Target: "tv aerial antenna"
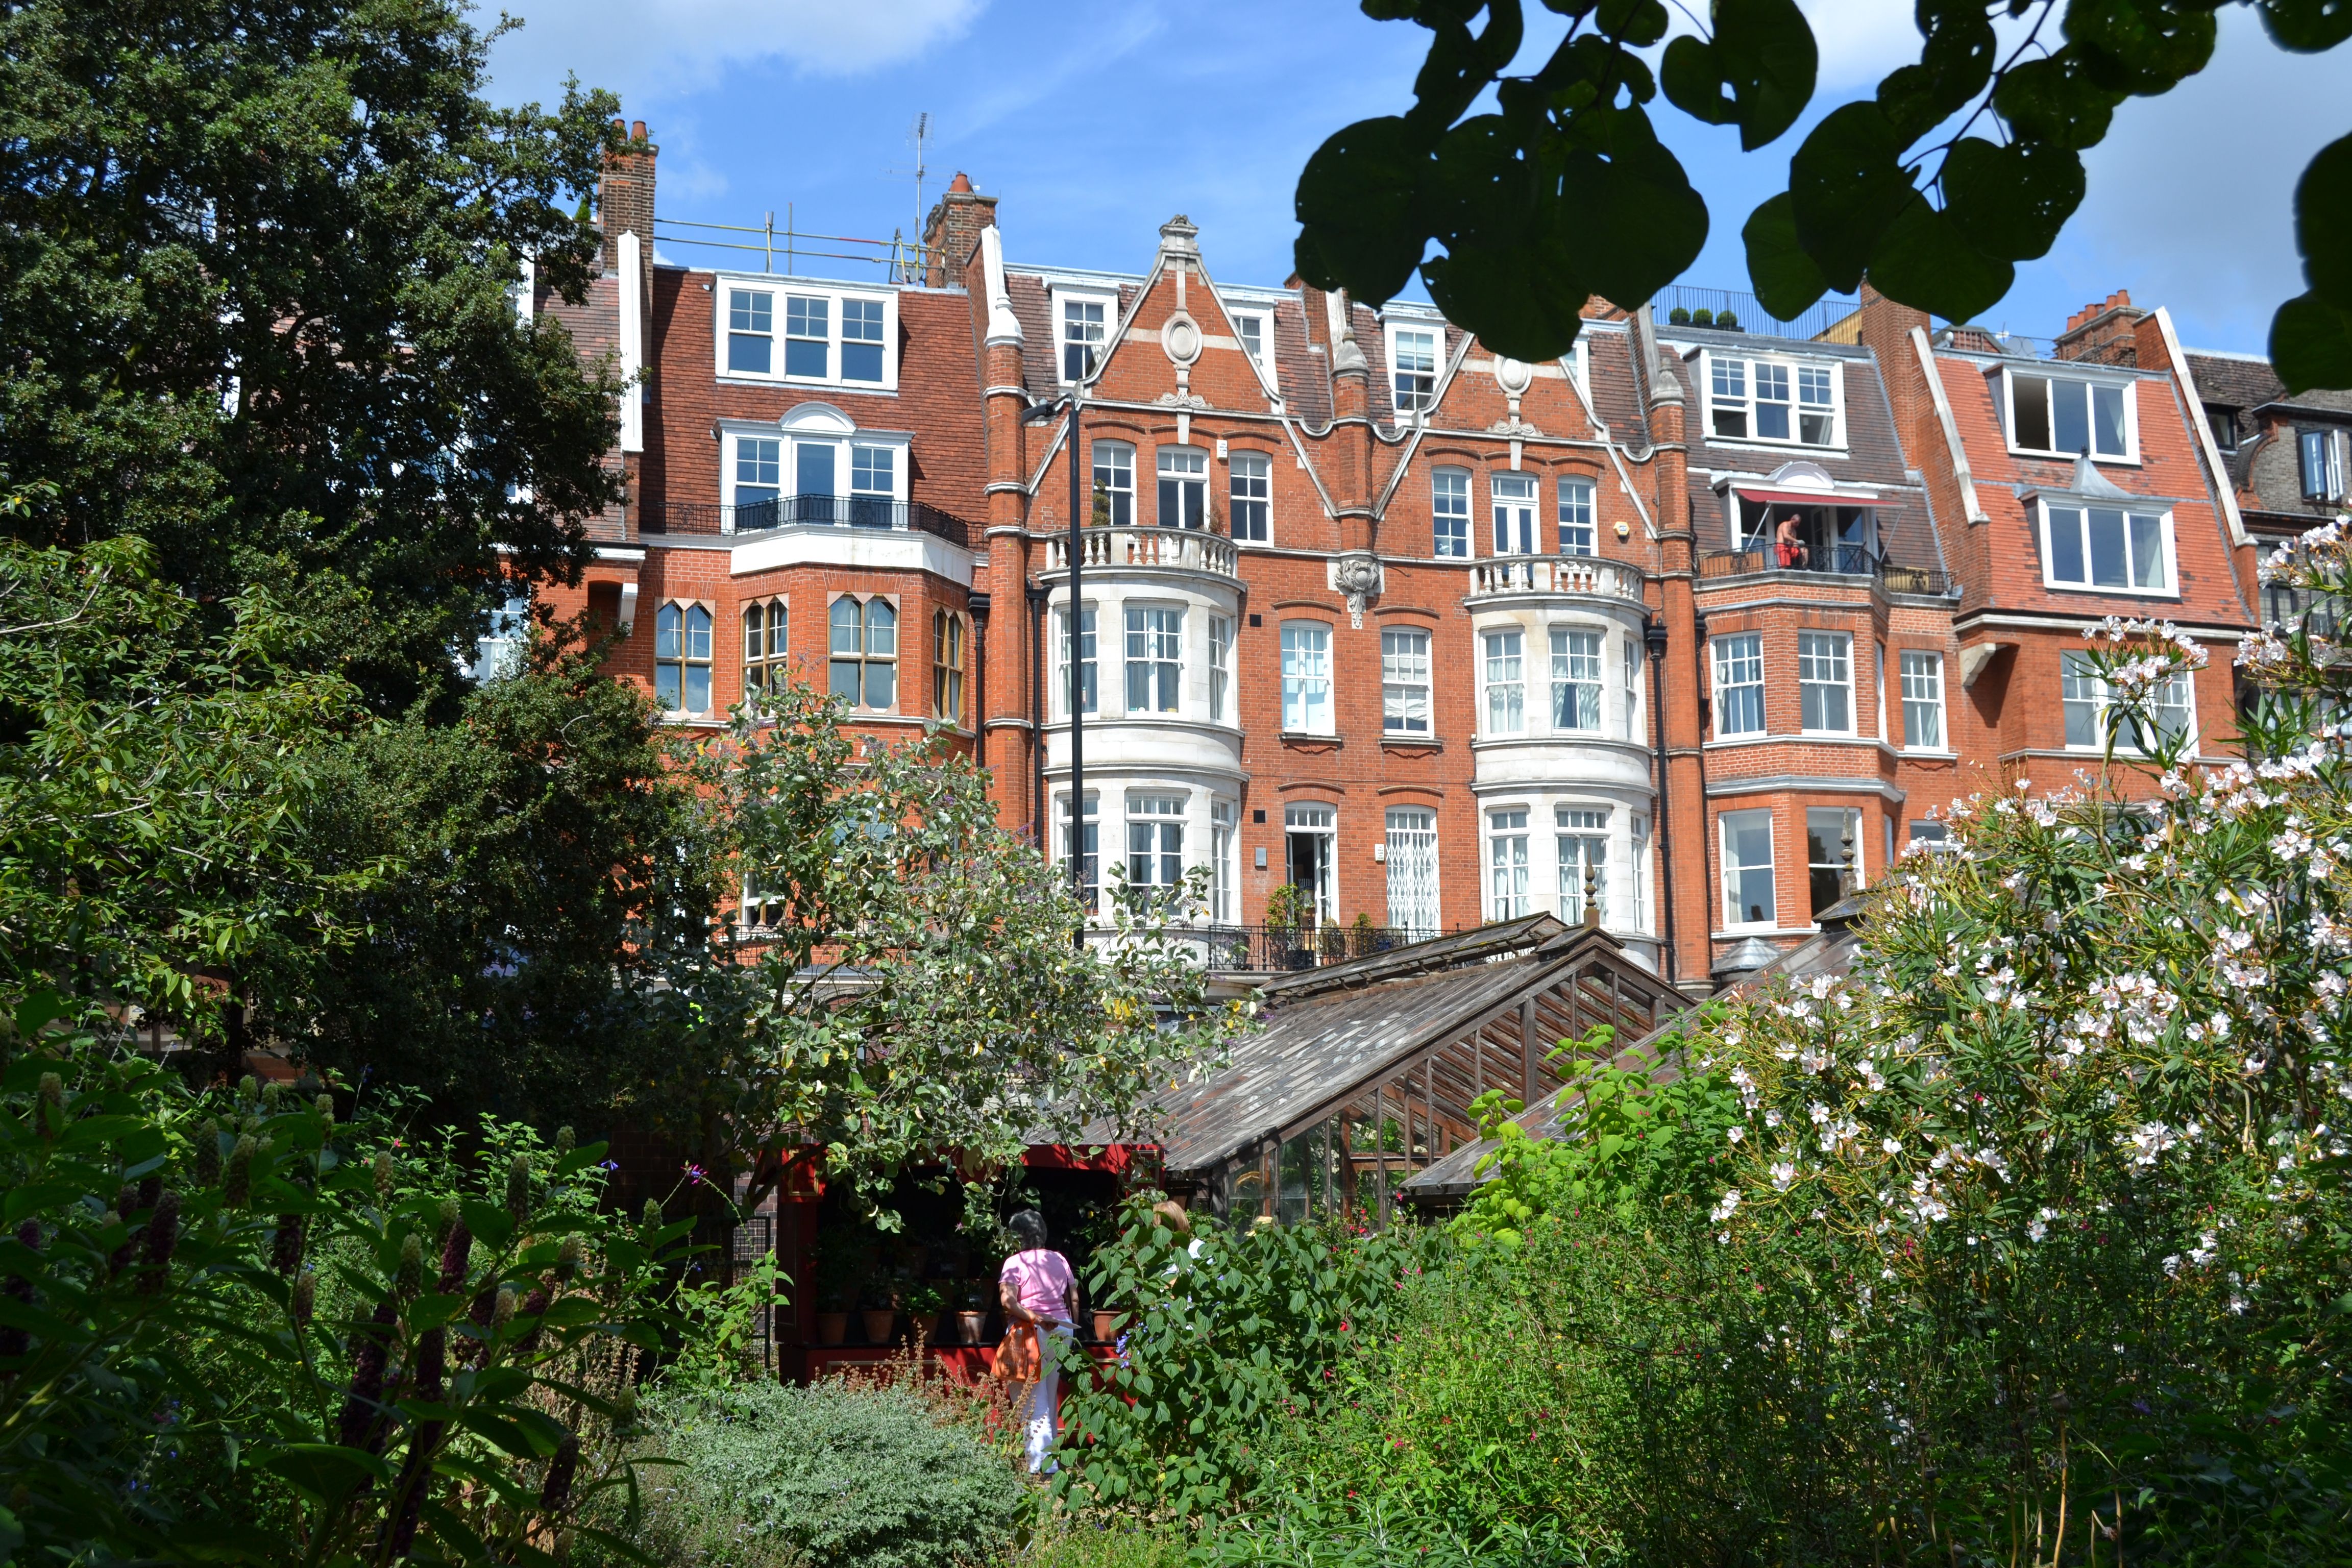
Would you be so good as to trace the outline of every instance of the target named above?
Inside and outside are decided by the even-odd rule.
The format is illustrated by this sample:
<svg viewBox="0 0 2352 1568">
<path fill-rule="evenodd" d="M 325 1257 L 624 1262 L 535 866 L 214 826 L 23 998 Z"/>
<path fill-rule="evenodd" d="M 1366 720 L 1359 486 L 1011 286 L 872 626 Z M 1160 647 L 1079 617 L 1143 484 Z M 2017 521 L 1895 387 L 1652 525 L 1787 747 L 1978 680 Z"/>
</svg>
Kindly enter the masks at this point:
<svg viewBox="0 0 2352 1568">
<path fill-rule="evenodd" d="M 922 226 L 928 216 L 925 205 L 928 144 L 930 135 L 929 112 L 920 112 L 914 122 L 910 133 L 915 153 L 912 173 L 915 186 L 914 227 L 915 242 L 898 249 L 900 281 L 911 283 L 922 282 L 928 262 L 922 252 Z M 908 171 L 894 168 L 887 173 L 904 175 Z"/>
</svg>

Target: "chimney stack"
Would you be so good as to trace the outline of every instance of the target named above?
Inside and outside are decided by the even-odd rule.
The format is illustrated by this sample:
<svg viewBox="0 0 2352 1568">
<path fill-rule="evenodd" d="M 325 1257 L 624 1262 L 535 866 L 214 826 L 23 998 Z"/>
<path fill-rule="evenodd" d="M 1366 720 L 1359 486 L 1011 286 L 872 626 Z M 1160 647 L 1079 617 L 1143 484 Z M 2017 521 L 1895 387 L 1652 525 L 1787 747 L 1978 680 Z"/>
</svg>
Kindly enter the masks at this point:
<svg viewBox="0 0 2352 1568">
<path fill-rule="evenodd" d="M 2059 359 L 2126 366 L 2137 364 L 2137 322 L 2149 312 L 2133 306 L 2127 289 L 2117 289 L 2102 301 L 2090 304 L 2068 317 L 2065 331 L 2054 341 L 2053 356 Z"/>
<path fill-rule="evenodd" d="M 922 238 L 924 248 L 924 282 L 927 287 L 940 288 L 961 284 L 978 244 L 981 231 L 995 224 L 996 197 L 977 195 L 967 174 L 959 171 L 926 218 Z"/>
<path fill-rule="evenodd" d="M 618 270 L 617 237 L 625 231 L 637 234 L 644 258 L 649 268 L 652 255 L 657 148 L 649 142 L 645 121 L 639 121 L 627 128 L 628 148 L 607 155 L 597 195 L 597 216 L 603 237 L 602 268 L 608 275 Z M 613 121 L 614 132 L 622 132 L 624 122 L 617 119 Z"/>
</svg>

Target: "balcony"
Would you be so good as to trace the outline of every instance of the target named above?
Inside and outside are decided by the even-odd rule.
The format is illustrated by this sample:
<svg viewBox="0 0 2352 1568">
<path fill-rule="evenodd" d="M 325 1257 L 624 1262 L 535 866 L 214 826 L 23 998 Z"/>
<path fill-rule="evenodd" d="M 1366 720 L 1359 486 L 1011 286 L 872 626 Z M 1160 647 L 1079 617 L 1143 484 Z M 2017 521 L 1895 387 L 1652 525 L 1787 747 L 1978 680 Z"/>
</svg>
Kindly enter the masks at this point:
<svg viewBox="0 0 2352 1568">
<path fill-rule="evenodd" d="M 1442 934 L 1435 929 L 1360 926 L 1328 923 L 1318 927 L 1223 926 L 1168 926 L 1158 933 L 1176 951 L 1205 965 L 1213 973 L 1246 974 L 1308 970 L 1394 951 Z M 1086 933 L 1089 942 L 1108 943 L 1122 940 L 1122 932 L 1092 927 Z"/>
<path fill-rule="evenodd" d="M 969 545 L 973 529 L 963 520 L 924 503 L 877 497 L 814 494 L 784 496 L 770 501 L 740 505 L 645 501 L 638 506 L 638 531 L 646 535 L 704 536 L 757 534 L 793 527 L 834 527 L 925 532 L 961 545 Z"/>
<path fill-rule="evenodd" d="M 1229 538 L 1198 530 L 1187 529 L 1089 527 L 1082 531 L 1080 567 L 1084 572 L 1139 570 L 1203 573 L 1237 579 L 1236 549 Z M 1069 542 L 1065 533 L 1045 535 L 1046 557 L 1043 575 L 1050 576 L 1069 571 Z"/>
<path fill-rule="evenodd" d="M 1712 553 L 1701 559 L 1699 576 L 1703 582 L 1769 574 L 1874 579 L 1886 592 L 1946 597 L 1957 591 L 1950 576 L 1943 571 L 1896 565 L 1870 554 L 1865 546 L 1845 542 L 1807 548 L 1799 563 L 1782 563 L 1779 551 L 1772 547 Z"/>
<path fill-rule="evenodd" d="M 1498 557 L 1473 563 L 1469 599 L 1510 595 L 1557 595 L 1620 599 L 1639 606 L 1643 602 L 1642 573 L 1616 561 L 1592 556 L 1536 557 Z"/>
</svg>

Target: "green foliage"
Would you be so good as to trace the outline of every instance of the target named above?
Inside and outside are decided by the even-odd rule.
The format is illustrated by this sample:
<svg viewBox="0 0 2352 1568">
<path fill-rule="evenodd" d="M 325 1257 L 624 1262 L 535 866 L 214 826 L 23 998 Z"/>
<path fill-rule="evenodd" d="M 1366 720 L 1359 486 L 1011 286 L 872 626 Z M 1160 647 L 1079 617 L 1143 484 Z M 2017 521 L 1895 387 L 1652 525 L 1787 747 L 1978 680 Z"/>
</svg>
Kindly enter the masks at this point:
<svg viewBox="0 0 2352 1568">
<path fill-rule="evenodd" d="M 1017 1561 L 1022 1568 L 1193 1568 L 1190 1539 L 1180 1528 L 1141 1521 L 1127 1516 L 1096 1514 L 1080 1517 L 1064 1514 L 1049 1516 Z"/>
<path fill-rule="evenodd" d="M 1482 1534 L 1465 1533 L 1383 1493 L 1332 1505 L 1299 1498 L 1265 1517 L 1243 1516 L 1205 1537 L 1192 1554 L 1199 1568 L 1572 1568 L 1604 1561 L 1546 1527 L 1510 1520 Z"/>
<path fill-rule="evenodd" d="M 616 378 L 609 364 L 581 364 L 568 332 L 546 312 L 521 321 L 510 298 L 529 256 L 540 283 L 576 303 L 592 276 L 600 240 L 574 203 L 594 186 L 617 100 L 570 90 L 558 111 L 495 108 L 484 99 L 488 38 L 444 0 L 344 0 L 339 4 L 35 0 L 0 14 L 0 486 L 50 487 L 7 526 L 22 541 L 54 545 L 133 535 L 152 541 L 161 578 L 223 607 L 264 584 L 338 625 L 338 664 L 385 714 L 452 682 L 449 654 L 471 644 L 510 574 L 565 576 L 587 559 L 583 521 L 618 496 L 618 475 L 602 465 L 614 437 Z"/>
<path fill-rule="evenodd" d="M 166 1068 L 43 1025 L 54 1004 L 20 1013 L 18 1049 L 0 1078 L 0 1176 L 11 1233 L 0 1248 L 0 1468 L 16 1483 L 10 1504 L 28 1551 L 44 1558 L 198 1557 L 253 1563 L 348 1563 L 410 1553 L 464 1563 L 542 1561 L 550 1531 L 572 1527 L 582 1502 L 635 1485 L 632 1468 L 605 1438 L 628 1421 L 627 1367 L 674 1342 L 678 1321 L 660 1304 L 688 1224 L 642 1229 L 599 1208 L 601 1143 L 550 1157 L 524 1130 L 486 1129 L 522 1160 L 520 1213 L 503 1201 L 504 1165 L 477 1178 L 453 1166 L 446 1146 L 410 1153 L 378 1123 L 338 1121 L 331 1098 L 256 1091 L 196 1099 Z"/>
<path fill-rule="evenodd" d="M 1333 1409 L 1350 1373 L 1388 1335 L 1402 1280 L 1434 1253 L 1436 1237 L 1404 1226 L 1365 1237 L 1320 1226 L 1259 1225 L 1243 1232 L 1206 1234 L 1194 1244 L 1172 1233 L 1139 1200 L 1118 1241 L 1098 1251 L 1088 1281 L 1092 1300 L 1121 1313 L 1122 1349 L 1118 1363 L 1097 1378 L 1077 1349 L 1067 1352 L 1063 1462 L 1055 1495 L 1087 1507 L 1191 1517 L 1213 1515 L 1250 1491 L 1260 1477 L 1263 1447 L 1279 1422 L 1315 1420 Z"/>
<path fill-rule="evenodd" d="M 936 1408 L 912 1391 L 826 1382 L 802 1388 L 771 1383 L 746 1384 L 713 1395 L 657 1400 L 657 1447 L 678 1467 L 664 1470 L 648 1506 L 675 1563 L 756 1564 L 785 1552 L 814 1568 L 944 1568 L 992 1560 L 1007 1550 L 1033 1508 L 1027 1485 L 1005 1457 L 992 1452 L 966 1429 L 941 1421 Z"/>
<path fill-rule="evenodd" d="M 1643 303 L 1694 259 L 1708 228 L 1707 208 L 1655 139 L 1644 106 L 1657 94 L 1703 123 L 1738 126 L 1743 150 L 1759 150 L 1796 125 L 1814 94 L 1819 53 L 1811 26 L 1793 0 L 1715 0 L 1698 31 L 1666 42 L 1654 79 L 1640 53 L 1664 36 L 1668 13 L 1653 0 L 1549 4 L 1570 18 L 1565 37 L 1527 75 L 1507 75 L 1527 26 L 1519 0 L 1465 6 L 1437 0 L 1364 0 L 1369 16 L 1417 22 L 1434 35 L 1408 113 L 1359 121 L 1330 137 L 1306 163 L 1297 188 L 1297 267 L 1309 282 L 1384 302 L 1419 268 L 1436 302 L 1495 349 L 1530 361 L 1566 352 L 1585 295 L 1595 292 L 1629 310 Z M 2008 292 L 2017 262 L 2045 256 L 2087 190 L 2082 153 L 2102 142 L 2123 101 L 2168 92 L 2208 64 L 2218 31 L 2213 0 L 2012 0 L 1991 5 L 1926 0 L 1916 8 L 1920 58 L 1890 72 L 1871 99 L 1836 106 L 1811 128 L 1790 159 L 1788 188 L 1759 206 L 1742 229 L 1755 294 L 1775 316 L 1792 320 L 1832 288 L 1851 292 L 1865 276 L 1885 295 L 1954 321 L 1969 320 Z M 2315 156 L 2296 192 L 2297 238 L 2309 290 L 2278 310 L 2271 354 L 2291 390 L 2352 383 L 2352 197 L 2346 195 L 2350 138 Z M 2280 47 L 2312 53 L 2352 37 L 2352 10 L 2336 0 L 2252 0 Z M 1491 87 L 1498 111 L 1462 119 Z"/>
</svg>

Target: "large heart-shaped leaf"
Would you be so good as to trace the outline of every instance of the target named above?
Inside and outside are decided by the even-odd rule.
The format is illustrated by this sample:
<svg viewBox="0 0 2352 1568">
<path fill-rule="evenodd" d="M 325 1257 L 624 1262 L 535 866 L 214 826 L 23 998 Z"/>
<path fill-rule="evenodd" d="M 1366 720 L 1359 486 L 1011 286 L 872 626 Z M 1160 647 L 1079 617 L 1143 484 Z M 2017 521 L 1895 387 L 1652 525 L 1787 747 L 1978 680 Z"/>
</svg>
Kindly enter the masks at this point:
<svg viewBox="0 0 2352 1568">
<path fill-rule="evenodd" d="M 1957 322 L 1970 321 L 2001 298 L 2014 280 L 2014 268 L 2008 261 L 1986 256 L 1969 244 L 1948 216 L 1919 198 L 1897 216 L 1880 238 L 1866 272 L 1874 287 L 1885 296 Z"/>
<path fill-rule="evenodd" d="M 1791 160 L 1789 193 L 1796 237 L 1832 286 L 1843 293 L 1855 289 L 1882 233 L 1907 205 L 1918 200 L 1912 175 L 1898 161 L 1906 142 L 1876 103 L 1851 103 L 1833 111 L 1812 130 Z"/>
<path fill-rule="evenodd" d="M 1709 223 L 1706 208 L 1675 156 L 1657 140 L 1645 112 L 1637 107 L 1580 116 L 1594 122 L 1584 147 L 1564 156 L 1557 229 L 1591 289 L 1629 310 L 1637 309 L 1691 266 L 1706 242 Z"/>
<path fill-rule="evenodd" d="M 2290 394 L 2313 389 L 2352 390 L 2352 311 L 2335 305 L 2311 291 L 2286 301 L 2275 312 L 2267 347 L 2273 365 Z"/>
<path fill-rule="evenodd" d="M 2264 26 L 2275 42 L 2287 48 L 2300 52 L 2321 52 L 2352 37 L 2352 0 L 2258 0 Z"/>
<path fill-rule="evenodd" d="M 2306 279 L 2316 295 L 2340 309 L 2352 310 L 2352 135 L 2330 143 L 2315 155 L 2297 183 L 2294 199 L 2296 243 L 2304 260 Z"/>
<path fill-rule="evenodd" d="M 1809 23 L 1792 0 L 1717 0 L 1713 9 L 1714 37 L 1708 41 L 1686 35 L 1667 44 L 1659 80 L 1670 102 L 1710 124 L 1738 124 L 1744 151 L 1764 146 L 1787 131 L 1810 101 L 1818 71 L 1818 48 Z"/>
<path fill-rule="evenodd" d="M 1294 249 L 1303 279 L 1321 289 L 1347 288 L 1359 298 L 1376 304 L 1393 297 L 1410 279 L 1426 246 L 1427 231 L 1414 216 L 1418 184 L 1429 162 L 1430 140 L 1420 128 L 1394 116 L 1359 121 L 1334 134 L 1318 149 L 1300 175 L 1295 197 L 1295 212 L 1302 226 Z"/>
<path fill-rule="evenodd" d="M 2084 71 L 2082 59 L 2070 50 L 2046 58 L 2023 62 L 2007 71 L 1993 92 L 1993 107 L 2021 138 L 2078 150 L 2096 144 L 2106 133 L 2114 109 L 2125 95 L 2099 85 Z"/>
<path fill-rule="evenodd" d="M 1985 256 L 2013 261 L 2037 258 L 2046 253 L 2084 195 L 2085 178 L 2080 156 L 2071 149 L 2023 140 L 2002 146 L 1977 138 L 1966 138 L 1954 144 L 1940 173 L 1946 209 L 1959 234 Z"/>
</svg>

